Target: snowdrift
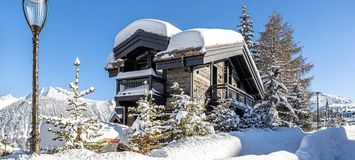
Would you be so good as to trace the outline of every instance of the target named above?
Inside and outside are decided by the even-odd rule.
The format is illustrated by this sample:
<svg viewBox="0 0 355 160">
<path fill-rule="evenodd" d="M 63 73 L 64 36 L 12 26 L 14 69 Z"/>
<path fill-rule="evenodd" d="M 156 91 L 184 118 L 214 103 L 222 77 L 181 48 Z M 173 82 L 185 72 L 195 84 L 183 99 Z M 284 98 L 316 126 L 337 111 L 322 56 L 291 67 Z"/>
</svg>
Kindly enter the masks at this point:
<svg viewBox="0 0 355 160">
<path fill-rule="evenodd" d="M 109 160 L 114 159 L 137 160 L 184 160 L 188 159 L 201 160 L 223 159 L 236 160 L 353 160 L 355 155 L 354 151 L 355 147 L 355 126 L 349 126 L 338 128 L 330 128 L 311 133 L 304 133 L 301 129 L 297 128 L 263 129 L 249 129 L 244 131 L 227 133 L 222 133 L 201 137 L 191 137 L 174 142 L 163 148 L 154 151 L 149 155 L 144 155 L 132 152 L 114 152 L 98 154 L 85 150 L 71 150 L 51 155 L 43 154 L 39 156 L 30 156 L 26 154 L 14 155 L 9 159 L 39 160 L 46 159 L 57 160 L 61 159 L 68 160 L 77 159 L 81 160 L 102 159 Z"/>
<path fill-rule="evenodd" d="M 156 157 L 161 157 L 165 159 L 179 159 L 183 160 L 192 159 L 197 160 L 216 159 L 220 159 L 237 156 L 240 151 L 242 146 L 239 138 L 232 136 L 228 134 L 223 133 L 221 134 L 213 135 L 202 137 L 192 137 L 180 140 L 177 142 L 172 143 L 165 147 L 161 149 L 152 152 L 151 156 Z"/>
<path fill-rule="evenodd" d="M 230 134 L 240 139 L 242 144 L 240 155 L 257 154 L 267 154 L 269 153 L 284 150 L 293 153 L 298 149 L 302 139 L 306 134 L 299 128 L 280 128 L 272 130 L 273 129 L 249 129 L 245 131 L 231 132 Z"/>
<path fill-rule="evenodd" d="M 355 156 L 355 126 L 351 127 L 330 128 L 319 131 L 312 134 L 309 134 L 303 138 L 300 146 L 296 153 L 300 160 L 353 160 Z"/>
</svg>

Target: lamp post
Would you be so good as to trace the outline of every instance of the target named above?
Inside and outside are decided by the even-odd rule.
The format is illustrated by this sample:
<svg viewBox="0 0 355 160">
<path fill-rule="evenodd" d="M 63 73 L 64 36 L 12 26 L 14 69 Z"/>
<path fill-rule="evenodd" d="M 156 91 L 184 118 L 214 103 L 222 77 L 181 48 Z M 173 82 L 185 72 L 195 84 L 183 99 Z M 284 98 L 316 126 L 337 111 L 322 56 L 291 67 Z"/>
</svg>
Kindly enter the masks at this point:
<svg viewBox="0 0 355 160">
<path fill-rule="evenodd" d="M 32 127 L 30 141 L 30 153 L 35 153 L 40 154 L 40 142 L 39 123 L 39 119 L 38 106 L 39 102 L 38 93 L 38 57 L 39 39 L 39 35 L 45 24 L 48 14 L 48 0 L 23 0 L 22 2 L 24 15 L 33 35 L 32 39 L 33 41 L 33 68 L 32 72 L 33 76 L 32 83 Z"/>
<path fill-rule="evenodd" d="M 317 129 L 321 128 L 320 127 L 319 114 L 319 96 L 320 92 L 316 92 L 317 98 Z"/>
</svg>

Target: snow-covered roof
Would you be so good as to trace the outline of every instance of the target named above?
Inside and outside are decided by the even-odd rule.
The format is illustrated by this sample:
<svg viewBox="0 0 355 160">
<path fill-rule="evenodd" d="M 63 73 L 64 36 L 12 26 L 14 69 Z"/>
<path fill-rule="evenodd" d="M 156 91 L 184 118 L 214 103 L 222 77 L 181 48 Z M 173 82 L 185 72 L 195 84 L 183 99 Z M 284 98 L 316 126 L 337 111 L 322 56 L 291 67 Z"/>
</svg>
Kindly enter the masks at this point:
<svg viewBox="0 0 355 160">
<path fill-rule="evenodd" d="M 115 60 L 114 53 L 115 52 L 111 52 L 107 57 L 106 59 L 105 68 L 112 68 L 113 67 L 112 64 Z"/>
<path fill-rule="evenodd" d="M 174 50 L 182 50 L 190 48 L 195 48 L 202 47 L 203 50 L 205 50 L 205 47 L 209 47 L 212 46 L 229 44 L 236 43 L 240 43 L 244 42 L 243 36 L 239 33 L 235 31 L 231 30 L 223 29 L 213 29 L 199 28 L 195 28 L 197 29 L 192 29 L 181 32 L 171 37 L 170 42 L 166 51 L 165 52 L 173 51 Z"/>
<path fill-rule="evenodd" d="M 156 75 L 155 71 L 151 68 L 148 69 L 135 71 L 125 72 L 119 72 L 117 76 L 116 75 L 116 79 L 120 80 L 121 79 L 131 78 L 135 77 L 139 77 L 151 75 L 156 76 Z"/>
<path fill-rule="evenodd" d="M 164 21 L 153 19 L 140 19 L 133 22 L 126 27 L 118 33 L 115 39 L 114 47 L 115 47 L 124 41 L 131 36 L 138 30 L 140 29 L 149 32 L 165 36 L 170 37 L 180 32 L 181 32 L 181 30 L 169 23 Z"/>
</svg>

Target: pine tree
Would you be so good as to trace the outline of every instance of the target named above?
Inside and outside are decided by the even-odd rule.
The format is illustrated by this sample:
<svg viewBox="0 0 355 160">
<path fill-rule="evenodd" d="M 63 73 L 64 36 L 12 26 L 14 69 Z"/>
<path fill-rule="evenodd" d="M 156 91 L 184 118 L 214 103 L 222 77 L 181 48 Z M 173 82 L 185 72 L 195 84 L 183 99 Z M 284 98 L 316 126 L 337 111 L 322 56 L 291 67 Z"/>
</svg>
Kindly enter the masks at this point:
<svg viewBox="0 0 355 160">
<path fill-rule="evenodd" d="M 129 140 L 129 144 L 128 148 L 134 151 L 142 153 L 147 153 L 154 149 L 159 148 L 159 141 L 163 135 L 163 131 L 161 117 L 160 113 L 164 110 L 165 106 L 159 106 L 153 103 L 154 98 L 150 96 L 153 94 L 146 91 L 144 96 L 137 103 L 137 107 L 130 110 L 133 114 L 132 115 L 137 117 L 133 124 L 129 129 L 127 134 Z"/>
<path fill-rule="evenodd" d="M 310 131 L 313 130 L 314 126 L 313 125 L 313 115 L 311 110 L 309 106 L 309 100 L 311 97 L 311 93 L 304 93 L 306 92 L 304 88 L 302 88 L 302 85 L 298 84 L 300 85 L 294 85 L 294 87 L 290 92 L 288 99 L 290 103 L 293 107 L 294 108 L 298 118 L 298 121 L 296 121 L 296 125 L 300 126 L 300 127 L 306 131 Z"/>
<path fill-rule="evenodd" d="M 80 62 L 77 57 L 74 64 L 76 68 L 75 82 L 70 82 L 69 86 L 72 92 L 61 90 L 58 89 L 58 92 L 61 92 L 69 97 L 67 100 L 70 107 L 66 110 L 69 112 L 69 117 L 65 118 L 61 116 L 60 117 L 42 116 L 42 119 L 47 123 L 52 124 L 55 128 L 48 128 L 48 131 L 53 133 L 57 136 L 53 140 L 65 141 L 65 145 L 63 147 L 57 148 L 57 151 L 69 149 L 86 149 L 91 150 L 97 152 L 102 152 L 107 143 L 103 140 L 98 140 L 102 135 L 98 132 L 104 127 L 99 121 L 97 117 L 90 117 L 88 118 L 83 116 L 83 113 L 87 110 L 85 100 L 84 102 L 83 97 L 88 95 L 94 92 L 96 88 L 91 87 L 83 91 L 79 92 L 79 68 Z"/>
<path fill-rule="evenodd" d="M 238 18 L 240 18 L 240 25 L 237 26 L 239 31 L 239 33 L 241 33 L 248 47 L 255 62 L 258 63 L 260 57 L 260 53 L 257 46 L 258 46 L 258 43 L 254 43 L 253 38 L 254 40 L 255 35 L 254 33 L 252 17 L 249 15 L 248 14 L 247 7 L 246 5 L 242 5 L 242 15 Z"/>
<path fill-rule="evenodd" d="M 175 93 L 172 96 L 173 99 L 170 106 L 174 109 L 170 116 L 170 119 L 166 122 L 165 126 L 168 130 L 168 136 L 173 136 L 174 139 L 178 139 L 197 135 L 201 135 L 200 136 L 214 133 L 213 127 L 210 123 L 206 122 L 205 107 L 203 99 L 197 97 L 193 99 L 189 96 L 184 93 L 183 89 L 179 87 L 179 84 L 175 82 L 171 88 L 173 89 Z"/>
<path fill-rule="evenodd" d="M 266 91 L 264 100 L 259 104 L 255 105 L 255 112 L 261 115 L 261 122 L 260 126 L 271 127 L 290 127 L 294 126 L 295 121 L 298 119 L 296 114 L 292 106 L 288 103 L 287 98 L 287 94 L 288 90 L 284 84 L 278 81 L 278 77 L 280 74 L 278 67 L 272 65 L 268 67 L 268 71 L 263 77 L 263 81 Z"/>
<path fill-rule="evenodd" d="M 249 49 L 252 49 L 254 45 L 254 44 L 253 40 L 254 36 L 253 22 L 250 15 L 248 15 L 247 11 L 247 7 L 246 5 L 242 5 L 242 15 L 240 17 L 240 25 L 238 25 L 239 31 L 242 35 L 243 36 L 246 43 Z"/>
<path fill-rule="evenodd" d="M 263 78 L 264 83 L 273 83 L 282 84 L 283 92 L 276 91 L 272 91 L 269 89 L 275 89 L 275 86 L 266 84 L 265 87 L 267 95 L 266 96 L 265 101 L 273 101 L 273 94 L 277 93 L 284 101 L 283 103 L 288 104 L 283 107 L 275 107 L 275 108 L 282 123 L 284 123 L 280 125 L 285 126 L 299 125 L 305 120 L 300 118 L 304 117 L 308 117 L 308 111 L 309 93 L 308 88 L 311 78 L 305 77 L 305 75 L 314 66 L 306 60 L 300 53 L 301 49 L 293 39 L 293 33 L 294 31 L 288 23 L 284 23 L 281 15 L 277 13 L 273 13 L 269 21 L 265 26 L 265 31 L 261 33 L 258 43 L 257 49 L 260 51 L 260 58 L 257 65 Z M 296 89 L 295 86 L 301 86 Z M 269 105 L 273 106 L 270 102 Z M 294 117 L 295 113 L 297 117 Z M 310 120 L 308 119 L 304 121 Z"/>
<path fill-rule="evenodd" d="M 214 106 L 211 106 L 212 110 L 210 114 L 208 116 L 208 120 L 213 126 L 215 130 L 224 132 L 233 131 L 237 130 L 239 125 L 240 119 L 239 117 L 231 107 L 230 102 L 230 101 L 221 100 L 218 105 Z"/>
</svg>

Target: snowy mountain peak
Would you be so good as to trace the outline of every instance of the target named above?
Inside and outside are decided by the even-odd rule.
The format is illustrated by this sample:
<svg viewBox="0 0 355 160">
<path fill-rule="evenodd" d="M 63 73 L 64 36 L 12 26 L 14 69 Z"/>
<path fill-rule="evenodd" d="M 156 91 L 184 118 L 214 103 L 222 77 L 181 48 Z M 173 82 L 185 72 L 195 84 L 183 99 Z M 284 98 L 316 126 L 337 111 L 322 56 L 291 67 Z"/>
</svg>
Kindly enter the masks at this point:
<svg viewBox="0 0 355 160">
<path fill-rule="evenodd" d="M 346 108 L 348 109 L 355 108 L 355 103 L 351 100 L 347 98 L 335 95 L 328 94 L 326 93 L 322 93 L 322 91 L 319 95 L 319 104 L 320 108 L 321 108 L 325 107 L 327 100 L 329 104 L 329 107 L 334 108 Z M 316 110 L 317 102 L 317 96 L 318 95 L 314 94 L 311 99 L 310 104 L 312 109 Z"/>
<path fill-rule="evenodd" d="M 4 100 L 16 98 L 11 94 L 6 94 L 8 95 L 0 96 L 0 100 Z"/>
<path fill-rule="evenodd" d="M 21 98 L 17 98 L 10 94 L 6 94 L 8 95 L 0 96 L 0 109 L 1 109 L 7 106 L 20 99 Z"/>
<path fill-rule="evenodd" d="M 69 92 L 68 93 L 70 92 L 62 88 L 58 87 L 44 87 L 40 89 L 39 94 L 40 97 L 48 97 L 58 99 L 66 99 L 68 96 L 59 91 L 60 90 L 65 92 Z M 31 93 L 26 96 L 26 99 L 30 99 L 32 97 L 32 93 Z"/>
</svg>

